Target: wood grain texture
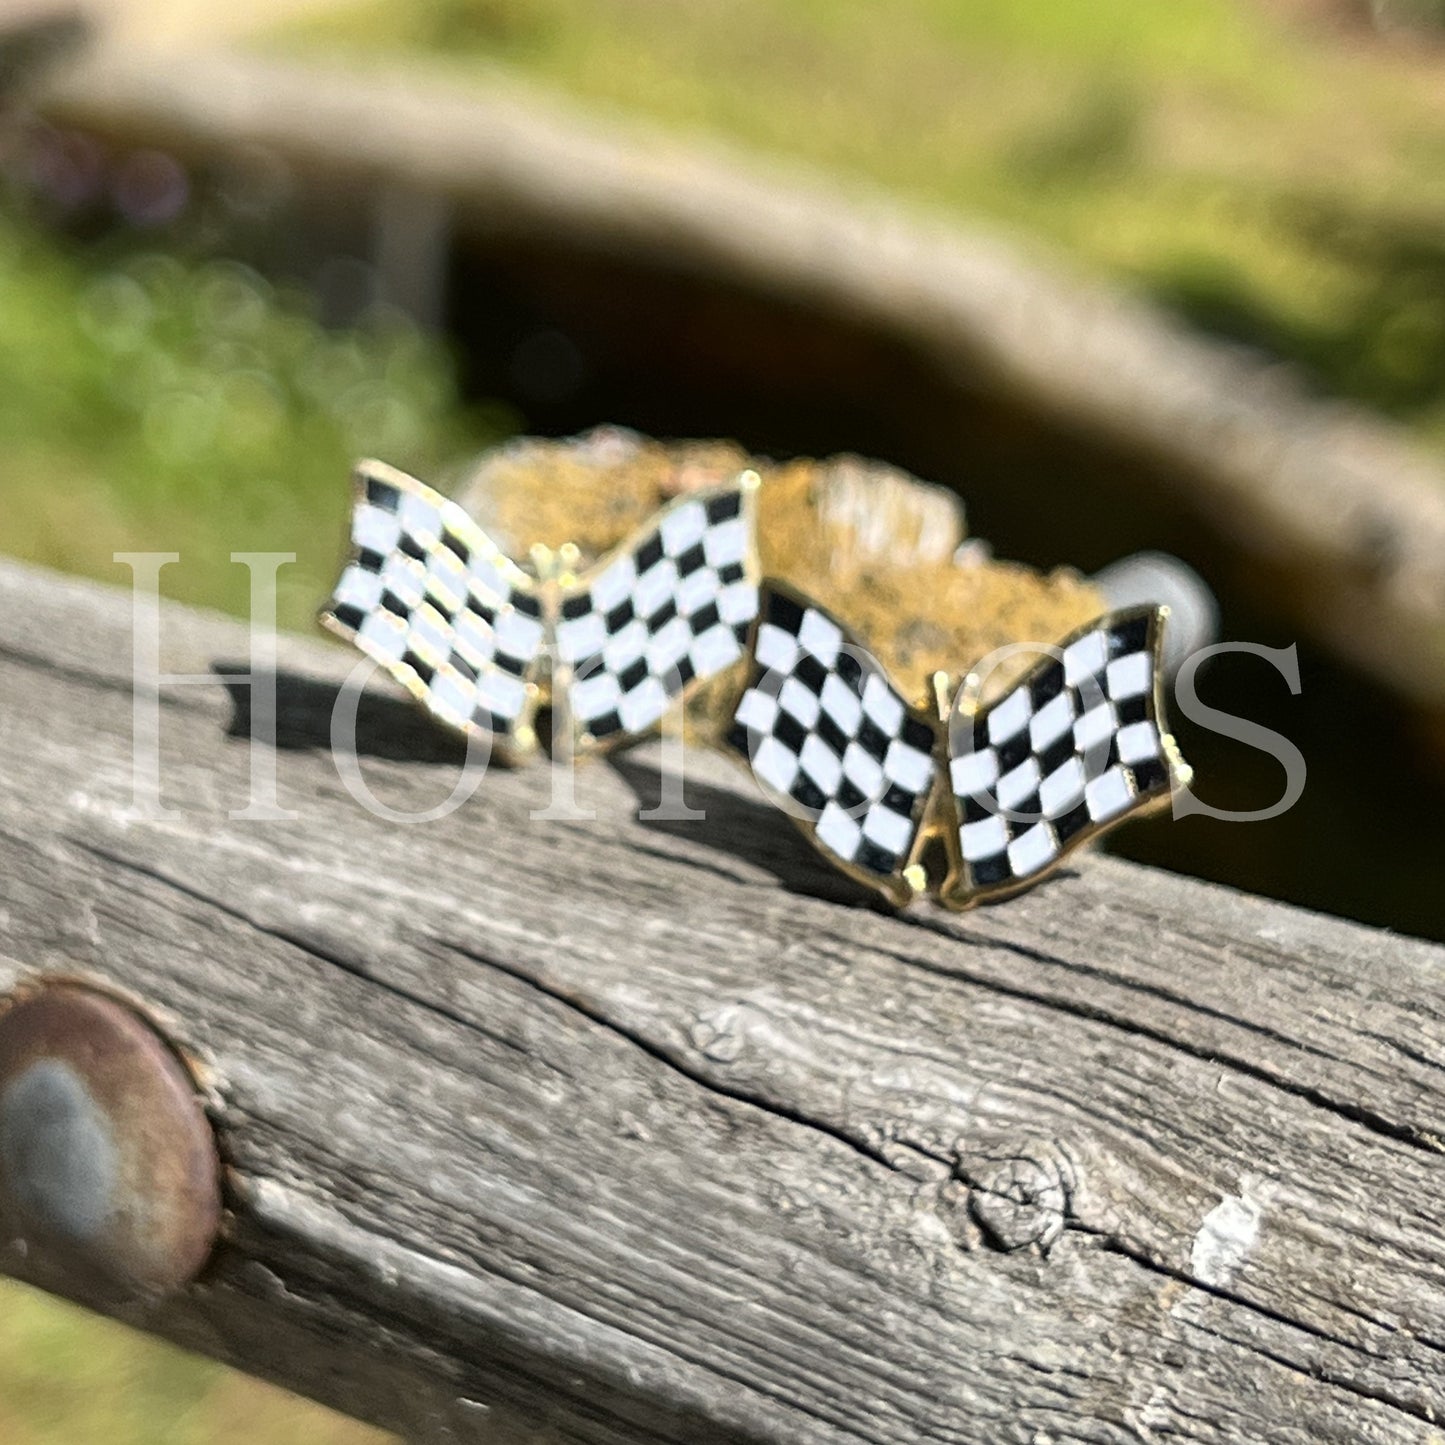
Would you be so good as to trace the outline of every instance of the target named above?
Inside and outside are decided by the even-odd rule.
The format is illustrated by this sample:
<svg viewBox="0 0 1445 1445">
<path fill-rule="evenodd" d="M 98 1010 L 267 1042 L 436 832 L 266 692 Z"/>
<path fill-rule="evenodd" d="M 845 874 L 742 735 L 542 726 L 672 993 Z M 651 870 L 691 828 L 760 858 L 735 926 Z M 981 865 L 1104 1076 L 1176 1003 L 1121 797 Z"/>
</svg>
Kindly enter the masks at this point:
<svg viewBox="0 0 1445 1445">
<path fill-rule="evenodd" d="M 1445 708 L 1445 474 L 1398 429 L 1340 402 L 1318 400 L 1278 364 L 1192 332 L 1159 310 L 958 221 L 905 210 L 893 196 L 841 190 L 804 171 L 691 144 L 565 106 L 497 73 L 477 73 L 469 83 L 421 66 L 369 66 L 359 71 L 218 53 L 176 54 L 100 49 L 88 63 L 57 78 L 41 101 L 51 118 L 191 156 L 259 146 L 282 157 L 306 177 L 403 186 L 451 202 L 461 225 L 555 251 L 568 245 L 787 301 L 901 341 L 940 370 L 1155 465 L 1148 468 L 1199 523 L 1221 535 L 1252 569 L 1281 577 L 1276 591 L 1297 626 L 1418 703 Z"/>
<path fill-rule="evenodd" d="M 232 1185 L 227 1241 L 204 1281 L 181 1299 L 128 1309 L 131 1321 L 425 1441 L 705 1442 L 1441 1442 L 1445 1396 L 1444 950 L 1100 857 L 1018 900 L 974 915 L 887 914 L 860 905 L 737 773 L 717 759 L 693 758 L 687 798 L 707 819 L 666 825 L 637 817 L 658 791 L 658 756 L 649 748 L 578 772 L 577 799 L 594 821 L 534 821 L 551 793 L 547 768 L 491 773 L 465 807 L 425 826 L 382 823 L 346 793 L 328 751 L 330 709 L 351 655 L 305 638 L 281 642 L 278 775 L 291 822 L 236 821 L 251 776 L 244 689 L 222 677 L 248 660 L 245 630 L 215 616 L 165 609 L 166 666 L 219 680 L 163 693 L 166 820 L 130 819 L 129 601 L 107 590 L 0 563 L 0 987 L 31 971 L 93 972 L 161 1008 L 211 1071 Z M 430 808 L 451 791 L 460 757 L 401 702 L 377 690 L 361 709 L 365 776 L 394 808 Z M 6 1270 L 63 1289 L 41 1260 L 8 1252 Z"/>
</svg>

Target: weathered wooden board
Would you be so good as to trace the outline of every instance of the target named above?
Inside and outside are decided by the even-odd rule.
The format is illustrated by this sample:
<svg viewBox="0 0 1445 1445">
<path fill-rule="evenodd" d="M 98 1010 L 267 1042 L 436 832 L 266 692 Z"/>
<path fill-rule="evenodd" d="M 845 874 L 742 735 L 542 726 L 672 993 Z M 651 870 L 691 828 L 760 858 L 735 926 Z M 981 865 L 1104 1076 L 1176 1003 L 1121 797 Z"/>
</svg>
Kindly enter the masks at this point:
<svg viewBox="0 0 1445 1445">
<path fill-rule="evenodd" d="M 547 769 L 492 773 L 465 807 L 426 826 L 381 823 L 343 789 L 328 749 L 330 707 L 350 655 L 302 638 L 281 643 L 279 780 L 294 822 L 231 820 L 247 798 L 251 748 L 225 686 L 168 689 L 163 698 L 166 821 L 130 819 L 130 603 L 123 595 L 4 563 L 0 584 L 0 988 L 30 970 L 94 972 L 162 1008 L 214 1071 L 233 1207 L 227 1241 L 204 1281 L 181 1298 L 125 1312 L 139 1324 L 427 1441 L 745 1442 L 1441 1441 L 1445 1394 L 1444 950 L 1097 857 L 1012 904 L 959 919 L 924 909 L 901 918 L 856 905 L 739 774 L 699 757 L 687 787 L 705 821 L 661 825 L 636 816 L 659 787 L 650 750 L 578 773 L 578 799 L 595 821 L 534 821 L 550 795 Z M 459 759 L 399 702 L 377 692 L 362 710 L 367 779 L 395 808 L 431 807 L 450 792 Z M 166 665 L 189 673 L 246 664 L 246 632 L 225 619 L 166 609 Z M 10 1254 L 7 1271 L 54 1285 L 41 1260 Z"/>
<path fill-rule="evenodd" d="M 903 342 L 963 385 L 985 389 L 1154 465 L 1147 470 L 1202 524 L 1225 538 L 1253 574 L 1268 572 L 1295 626 L 1435 712 L 1445 705 L 1445 477 L 1438 462 L 1413 448 L 1404 433 L 1355 408 L 1314 398 L 1278 363 L 1198 336 L 1155 309 L 952 219 L 905 213 L 893 197 L 842 192 L 804 172 L 727 155 L 563 106 L 498 73 L 463 81 L 419 66 L 376 66 L 355 70 L 237 55 L 130 52 L 115 47 L 57 78 L 39 100 L 51 118 L 193 157 L 263 147 L 308 177 L 342 178 L 447 201 L 460 224 L 544 248 L 608 254 L 806 307 Z"/>
</svg>

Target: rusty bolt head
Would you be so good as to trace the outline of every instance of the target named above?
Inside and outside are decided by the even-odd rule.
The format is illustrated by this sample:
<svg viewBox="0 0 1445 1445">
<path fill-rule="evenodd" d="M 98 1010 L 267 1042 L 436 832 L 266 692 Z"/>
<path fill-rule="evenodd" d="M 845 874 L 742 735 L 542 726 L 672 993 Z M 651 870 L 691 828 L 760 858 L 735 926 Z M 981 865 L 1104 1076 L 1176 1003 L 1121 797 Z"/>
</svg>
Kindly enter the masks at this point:
<svg viewBox="0 0 1445 1445">
<path fill-rule="evenodd" d="M 136 1012 L 105 993 L 70 983 L 47 986 L 18 1000 L 0 1016 L 0 1236 L 18 1240 L 77 1281 L 136 1294 L 168 1294 L 193 1280 L 213 1249 L 221 1219 L 220 1168 L 215 1139 L 193 1081 L 172 1048 Z"/>
</svg>

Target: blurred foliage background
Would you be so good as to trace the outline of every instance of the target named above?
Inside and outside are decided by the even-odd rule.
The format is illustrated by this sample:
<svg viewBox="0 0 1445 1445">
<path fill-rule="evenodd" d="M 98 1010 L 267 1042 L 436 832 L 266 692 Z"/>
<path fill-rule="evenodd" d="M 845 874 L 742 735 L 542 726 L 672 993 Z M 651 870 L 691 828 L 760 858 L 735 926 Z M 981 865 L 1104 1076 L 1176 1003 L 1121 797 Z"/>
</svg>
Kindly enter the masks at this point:
<svg viewBox="0 0 1445 1445">
<path fill-rule="evenodd" d="M 273 22 L 249 43 L 293 53 L 393 62 L 400 53 L 462 76 L 503 67 L 592 104 L 784 156 L 1040 240 L 1084 269 L 1122 279 L 1202 326 L 1294 363 L 1325 393 L 1362 401 L 1404 421 L 1432 448 L 1445 446 L 1445 61 L 1433 43 L 1388 40 L 1367 19 L 1445 29 L 1436 0 L 1065 0 L 1011 7 L 982 0 L 689 0 L 357 0 L 311 4 L 288 24 L 285 3 L 262 8 Z M 88 175 L 101 161 L 59 148 L 9 159 L 11 203 L 0 217 L 0 422 L 12 440 L 4 549 L 75 571 L 115 576 L 111 552 L 140 545 L 181 551 L 197 565 L 167 569 L 165 587 L 185 600 L 240 606 L 246 577 L 223 563 L 232 549 L 297 550 L 300 561 L 284 575 L 283 618 L 301 626 L 326 587 L 344 495 L 335 482 L 354 456 L 375 452 L 431 475 L 526 421 L 462 396 L 447 345 L 381 309 L 342 332 L 322 325 L 317 300 L 226 259 L 225 220 L 157 202 L 155 177 Z M 115 190 L 120 234 L 59 240 L 41 221 L 90 204 L 85 186 Z"/>
<path fill-rule="evenodd" d="M 1445 25 L 1440 0 L 1293 0 L 1039 0 L 1021 5 L 969 0 L 719 0 L 366 0 L 296 25 L 286 43 L 355 56 L 413 51 L 457 72 L 483 63 L 506 65 L 589 102 L 800 159 L 1045 239 L 1091 268 L 1121 278 L 1204 326 L 1298 363 L 1323 391 L 1359 399 L 1402 419 L 1445 449 L 1445 58 L 1430 44 L 1388 43 L 1367 21 Z"/>
<path fill-rule="evenodd" d="M 326 330 L 313 298 L 274 288 L 246 265 L 121 244 L 89 249 L 62 244 L 23 221 L 0 221 L 0 426 L 6 438 L 4 549 L 76 573 L 112 577 L 116 550 L 179 551 L 183 562 L 163 574 L 167 591 L 183 600 L 241 611 L 247 602 L 249 574 L 228 562 L 231 551 L 295 551 L 299 563 L 280 572 L 282 626 L 306 627 L 333 577 L 349 501 L 345 479 L 355 458 L 379 454 L 426 474 L 500 433 L 496 413 L 462 404 L 447 349 L 397 315 L 377 312 L 352 329 Z"/>
<path fill-rule="evenodd" d="M 15 1284 L 0 1281 L 0 1440 L 6 1445 L 384 1445 L 390 1437 L 243 1376 Z"/>
<path fill-rule="evenodd" d="M 1122 279 L 1202 326 L 1297 364 L 1323 392 L 1365 402 L 1407 423 L 1426 445 L 1445 451 L 1445 18 L 1442 0 L 692 0 L 372 0 L 321 7 L 291 21 L 273 0 L 268 31 L 248 42 L 293 53 L 394 60 L 399 53 L 463 76 L 501 66 L 591 104 L 794 159 L 1041 240 L 1087 270 Z M 149 174 L 106 171 L 104 158 L 59 141 L 4 150 L 0 238 L 1 549 L 73 572 L 115 578 L 115 550 L 177 550 L 185 560 L 164 573 L 166 590 L 183 600 L 241 610 L 248 580 L 231 551 L 296 551 L 298 563 L 283 571 L 282 625 L 304 628 L 333 577 L 347 502 L 344 478 L 354 458 L 374 453 L 430 477 L 526 423 L 526 417 L 464 394 L 450 345 L 379 305 L 334 322 L 315 293 L 262 275 L 228 249 L 226 218 L 198 211 L 181 178 L 151 157 Z M 0 1441 L 7 1445 L 361 1444 L 376 1434 L 11 1285 L 0 1287 Z M 95 225 L 96 196 L 105 192 L 108 223 Z"/>
</svg>

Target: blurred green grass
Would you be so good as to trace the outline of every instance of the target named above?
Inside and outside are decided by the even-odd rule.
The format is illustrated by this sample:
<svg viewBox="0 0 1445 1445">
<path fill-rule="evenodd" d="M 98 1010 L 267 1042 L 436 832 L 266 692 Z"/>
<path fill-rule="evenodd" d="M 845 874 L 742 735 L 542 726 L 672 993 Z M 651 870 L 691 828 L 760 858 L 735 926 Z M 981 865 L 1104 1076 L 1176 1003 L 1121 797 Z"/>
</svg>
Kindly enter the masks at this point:
<svg viewBox="0 0 1445 1445">
<path fill-rule="evenodd" d="M 389 1436 L 122 1327 L 87 1316 L 84 1312 L 14 1284 L 0 1282 L 0 1440 L 6 1445 L 386 1445 Z"/>
<path fill-rule="evenodd" d="M 267 42 L 361 57 L 409 50 L 456 70 L 499 62 L 590 102 L 806 161 L 1045 238 L 1097 270 L 1126 280 L 1209 329 L 1298 363 L 1323 391 L 1360 400 L 1401 418 L 1436 446 L 1445 446 L 1445 62 L 1440 51 L 1411 50 L 1307 25 L 1270 0 L 1071 0 L 1009 5 L 979 0 L 686 0 L 356 0 Z"/>
<path fill-rule="evenodd" d="M 357 457 L 376 454 L 428 476 L 499 437 L 509 423 L 500 412 L 462 405 L 449 355 L 399 317 L 382 315 L 352 330 L 327 331 L 304 296 L 276 290 L 250 269 L 226 260 L 185 260 L 151 251 L 106 254 L 43 236 L 14 218 L 0 220 L 0 433 L 7 438 L 0 545 L 6 552 L 72 572 L 124 581 L 128 574 L 111 559 L 122 550 L 177 551 L 182 559 L 162 572 L 164 591 L 182 600 L 241 612 L 248 602 L 248 572 L 229 558 L 233 551 L 293 551 L 298 561 L 280 570 L 281 625 L 305 629 L 331 584 L 344 543 L 349 471 Z"/>
</svg>

